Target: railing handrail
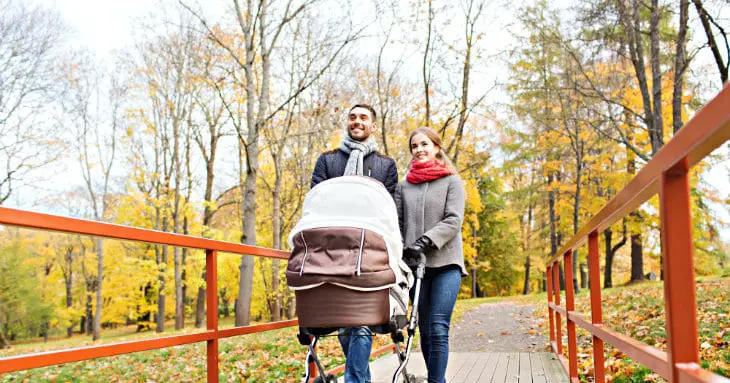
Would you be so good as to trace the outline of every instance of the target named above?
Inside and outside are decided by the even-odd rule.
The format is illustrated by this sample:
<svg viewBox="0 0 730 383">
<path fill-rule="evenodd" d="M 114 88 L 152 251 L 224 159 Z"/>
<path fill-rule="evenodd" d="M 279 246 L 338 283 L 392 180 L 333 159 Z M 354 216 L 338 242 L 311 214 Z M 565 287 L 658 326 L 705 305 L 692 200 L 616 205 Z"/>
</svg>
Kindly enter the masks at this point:
<svg viewBox="0 0 730 383">
<path fill-rule="evenodd" d="M 250 255 L 284 259 L 288 259 L 289 252 L 257 246 L 243 244 L 173 233 L 103 222 L 28 211 L 4 207 L 0 207 L 0 224 L 32 229 L 36 229 L 74 234 L 86 235 L 119 240 L 123 240 L 204 250 L 212 250 L 243 255 Z"/>
<path fill-rule="evenodd" d="M 4 207 L 0 207 L 0 224 L 17 227 L 91 236 L 113 239 L 206 250 L 206 330 L 185 334 L 65 349 L 0 358 L 0 373 L 4 373 L 86 360 L 201 342 L 207 342 L 207 383 L 218 383 L 218 339 L 279 329 L 298 325 L 297 319 L 223 329 L 218 328 L 217 252 L 223 252 L 243 255 L 260 256 L 288 260 L 289 252 L 280 250 L 154 230 L 22 210 Z M 373 351 L 372 356 L 395 350 L 392 344 Z M 328 373 L 342 372 L 344 365 L 331 369 Z"/>
<path fill-rule="evenodd" d="M 691 202 L 689 182 L 689 170 L 714 150 L 730 139 L 730 84 L 726 84 L 723 89 L 696 114 L 639 172 L 628 184 L 579 230 L 546 264 L 548 315 L 551 347 L 558 356 L 572 382 L 578 382 L 576 325 L 588 331 L 593 339 L 594 376 L 597 383 L 605 383 L 604 340 L 671 382 L 730 382 L 730 380 L 700 368 L 699 359 L 696 288 L 694 269 L 694 248 L 691 220 Z M 665 352 L 603 326 L 599 258 L 598 235 L 613 223 L 626 216 L 658 192 L 660 201 L 661 245 L 665 277 L 664 286 L 667 348 Z M 572 264 L 574 250 L 588 240 L 588 257 L 591 304 L 591 321 L 575 313 L 575 297 Z M 559 263 L 562 258 L 565 268 L 565 307 L 560 306 L 560 294 Z M 563 356 L 561 315 L 566 318 L 568 347 L 568 361 Z"/>
</svg>

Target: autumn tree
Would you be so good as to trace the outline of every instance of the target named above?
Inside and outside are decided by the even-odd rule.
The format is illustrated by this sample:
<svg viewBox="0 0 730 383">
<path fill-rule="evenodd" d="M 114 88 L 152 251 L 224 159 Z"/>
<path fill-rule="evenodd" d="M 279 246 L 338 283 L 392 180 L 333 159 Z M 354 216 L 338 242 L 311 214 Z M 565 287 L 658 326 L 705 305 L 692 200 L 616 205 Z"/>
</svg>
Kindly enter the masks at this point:
<svg viewBox="0 0 730 383">
<path fill-rule="evenodd" d="M 62 56 L 62 43 L 68 34 L 68 30 L 57 12 L 45 8 L 41 5 L 29 6 L 20 1 L 10 0 L 1 0 L 0 6 L 3 10 L 0 20 L 0 56 L 3 60 L 0 69 L 0 143 L 0 206 L 20 187 L 32 182 L 29 178 L 34 172 L 57 159 L 63 149 L 59 146 L 58 125 L 48 124 L 41 111 L 58 96 L 56 64 Z"/>
<path fill-rule="evenodd" d="M 118 158 L 118 137 L 124 126 L 123 118 L 124 110 L 123 105 L 126 95 L 124 81 L 105 74 L 103 63 L 94 60 L 88 53 L 80 52 L 67 64 L 65 77 L 67 82 L 63 100 L 64 110 L 64 117 L 60 118 L 74 135 L 68 138 L 75 150 L 75 155 L 80 167 L 91 218 L 98 221 L 108 221 L 111 208 L 110 195 L 114 188 L 113 171 Z M 94 243 L 97 261 L 96 280 L 93 285 L 95 296 L 95 311 L 93 321 L 92 339 L 96 340 L 100 337 L 103 300 L 104 260 L 104 240 L 98 237 Z"/>
<path fill-rule="evenodd" d="M 228 115 L 225 111 L 225 104 L 218 95 L 225 87 L 225 72 L 219 64 L 226 53 L 210 41 L 205 40 L 201 43 L 196 52 L 198 58 L 194 63 L 194 72 L 200 83 L 195 89 L 193 102 L 197 107 L 198 112 L 191 115 L 194 120 L 191 125 L 193 139 L 199 152 L 202 157 L 205 169 L 204 181 L 202 223 L 204 237 L 211 237 L 211 220 L 220 207 L 235 203 L 235 201 L 219 202 L 223 194 L 214 198 L 213 194 L 216 176 L 216 162 L 219 156 L 220 140 L 233 134 L 227 129 Z M 203 327 L 205 319 L 206 287 L 202 284 L 198 289 L 195 310 L 195 328 Z M 200 278 L 205 281 L 205 271 Z"/>
<path fill-rule="evenodd" d="M 165 31 L 148 37 L 147 41 L 138 45 L 135 65 L 139 74 L 136 79 L 146 102 L 134 110 L 134 117 L 138 122 L 140 129 L 132 138 L 132 158 L 135 168 L 134 181 L 137 187 L 148 199 L 155 212 L 154 229 L 181 233 L 185 210 L 183 194 L 187 183 L 183 171 L 186 137 L 190 132 L 189 128 L 195 85 L 192 68 L 195 57 L 196 33 L 184 24 L 175 24 Z M 168 246 L 155 246 L 155 258 L 159 269 L 157 305 L 157 332 L 164 331 L 169 251 Z M 173 250 L 173 260 L 176 328 L 182 328 L 184 321 L 184 303 L 182 283 L 183 266 L 181 249 L 176 246 Z"/>
<path fill-rule="evenodd" d="M 3 230 L 0 234 L 3 239 L 0 249 L 0 272 L 3 276 L 0 280 L 0 331 L 0 349 L 10 348 L 10 341 L 40 334 L 47 329 L 47 322 L 52 313 L 53 307 L 44 297 L 38 283 L 38 268 L 27 259 L 32 259 L 33 251 L 32 243 L 23 236 L 12 233 L 8 230 Z"/>
<path fill-rule="evenodd" d="M 268 0 L 250 1 L 242 5 L 238 0 L 233 0 L 232 4 L 235 11 L 235 29 L 229 30 L 216 27 L 205 18 L 201 10 L 192 6 L 181 0 L 180 4 L 198 20 L 207 36 L 230 54 L 232 76 L 245 94 L 245 118 L 241 118 L 228 107 L 232 123 L 236 129 L 240 148 L 239 152 L 243 158 L 240 169 L 242 204 L 241 243 L 256 245 L 256 219 L 257 213 L 256 198 L 259 167 L 260 137 L 267 124 L 294 99 L 322 76 L 342 51 L 359 36 L 363 29 L 346 23 L 344 28 L 339 27 L 324 31 L 320 38 L 323 43 L 320 47 L 325 48 L 320 65 L 314 69 L 299 83 L 294 91 L 275 104 L 271 104 L 272 62 L 276 57 L 276 50 L 280 38 L 292 21 L 305 16 L 313 1 L 290 1 L 283 4 L 272 4 Z M 236 326 L 249 324 L 254 262 L 254 257 L 245 255 L 241 259 L 239 295 L 236 302 Z M 232 105 L 231 94 L 222 95 L 228 106 Z"/>
</svg>

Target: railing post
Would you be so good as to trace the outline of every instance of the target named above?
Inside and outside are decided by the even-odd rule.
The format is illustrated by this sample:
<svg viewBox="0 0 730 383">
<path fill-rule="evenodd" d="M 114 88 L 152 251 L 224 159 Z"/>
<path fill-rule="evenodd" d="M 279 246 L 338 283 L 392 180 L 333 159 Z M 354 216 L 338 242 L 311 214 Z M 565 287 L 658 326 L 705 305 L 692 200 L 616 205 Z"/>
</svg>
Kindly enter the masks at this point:
<svg viewBox="0 0 730 383">
<path fill-rule="evenodd" d="M 552 284 L 553 286 L 552 277 L 553 279 L 552 270 L 552 266 L 548 266 L 546 270 L 547 290 L 548 309 L 549 329 L 549 338 L 551 345 L 555 340 L 555 335 L 554 312 L 550 305 L 553 301 L 552 297 L 553 289 Z"/>
<path fill-rule="evenodd" d="M 206 317 L 207 329 L 215 332 L 216 338 L 207 341 L 207 383 L 218 383 L 219 379 L 219 360 L 217 332 L 218 332 L 218 300 L 217 277 L 217 251 L 213 250 L 206 250 L 206 309 Z"/>
<path fill-rule="evenodd" d="M 553 284 L 554 302 L 556 306 L 560 306 L 560 291 L 559 268 L 559 262 L 557 261 L 552 265 L 553 273 Z M 556 353 L 560 356 L 562 353 L 562 336 L 561 321 L 561 317 L 560 313 L 556 311 L 555 314 L 556 343 Z"/>
<path fill-rule="evenodd" d="M 590 294 L 591 296 L 591 317 L 593 325 L 602 325 L 602 306 L 599 259 L 599 233 L 595 231 L 588 236 L 589 268 Z M 594 335 L 592 338 L 594 362 L 594 373 L 595 383 L 605 383 L 604 351 L 604 343 L 602 339 Z"/>
<path fill-rule="evenodd" d="M 573 250 L 569 250 L 563 255 L 564 263 L 565 284 L 566 298 L 566 317 L 568 337 L 568 371 L 571 382 L 578 382 L 577 367 L 577 341 L 575 324 L 569 315 L 575 311 L 574 302 L 574 288 L 572 263 L 573 255 Z"/>
<path fill-rule="evenodd" d="M 672 370 L 670 382 L 679 382 L 679 370 L 676 364 L 699 363 L 696 288 L 693 257 L 694 251 L 691 218 L 691 205 L 687 157 L 662 174 L 660 189 L 661 236 L 664 273 L 664 288 L 666 319 L 667 353 Z"/>
</svg>

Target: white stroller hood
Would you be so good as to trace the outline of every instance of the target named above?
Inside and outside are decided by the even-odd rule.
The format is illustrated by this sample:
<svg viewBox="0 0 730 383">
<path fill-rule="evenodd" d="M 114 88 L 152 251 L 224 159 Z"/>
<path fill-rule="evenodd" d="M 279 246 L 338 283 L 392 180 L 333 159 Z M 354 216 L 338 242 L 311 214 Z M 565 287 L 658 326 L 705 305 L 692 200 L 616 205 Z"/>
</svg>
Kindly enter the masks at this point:
<svg viewBox="0 0 730 383">
<path fill-rule="evenodd" d="M 390 245 L 393 251 L 397 253 L 399 259 L 402 251 L 402 244 L 397 213 L 394 201 L 382 184 L 368 177 L 360 176 L 343 176 L 324 181 L 315 186 L 305 197 L 301 219 L 292 230 L 288 239 L 291 248 L 294 235 L 303 230 L 320 227 L 355 227 L 371 230 L 383 236 Z"/>
</svg>

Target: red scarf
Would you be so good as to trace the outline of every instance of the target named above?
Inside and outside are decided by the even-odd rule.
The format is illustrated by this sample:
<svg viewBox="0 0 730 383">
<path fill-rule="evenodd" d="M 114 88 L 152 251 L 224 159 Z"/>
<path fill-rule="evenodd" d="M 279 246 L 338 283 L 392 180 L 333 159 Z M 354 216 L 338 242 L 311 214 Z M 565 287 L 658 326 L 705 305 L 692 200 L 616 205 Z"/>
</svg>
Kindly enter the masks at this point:
<svg viewBox="0 0 730 383">
<path fill-rule="evenodd" d="M 413 184 L 418 184 L 434 180 L 453 174 L 451 170 L 443 163 L 435 159 L 428 161 L 421 162 L 414 160 L 411 161 L 411 167 L 406 177 L 407 181 Z"/>
</svg>

